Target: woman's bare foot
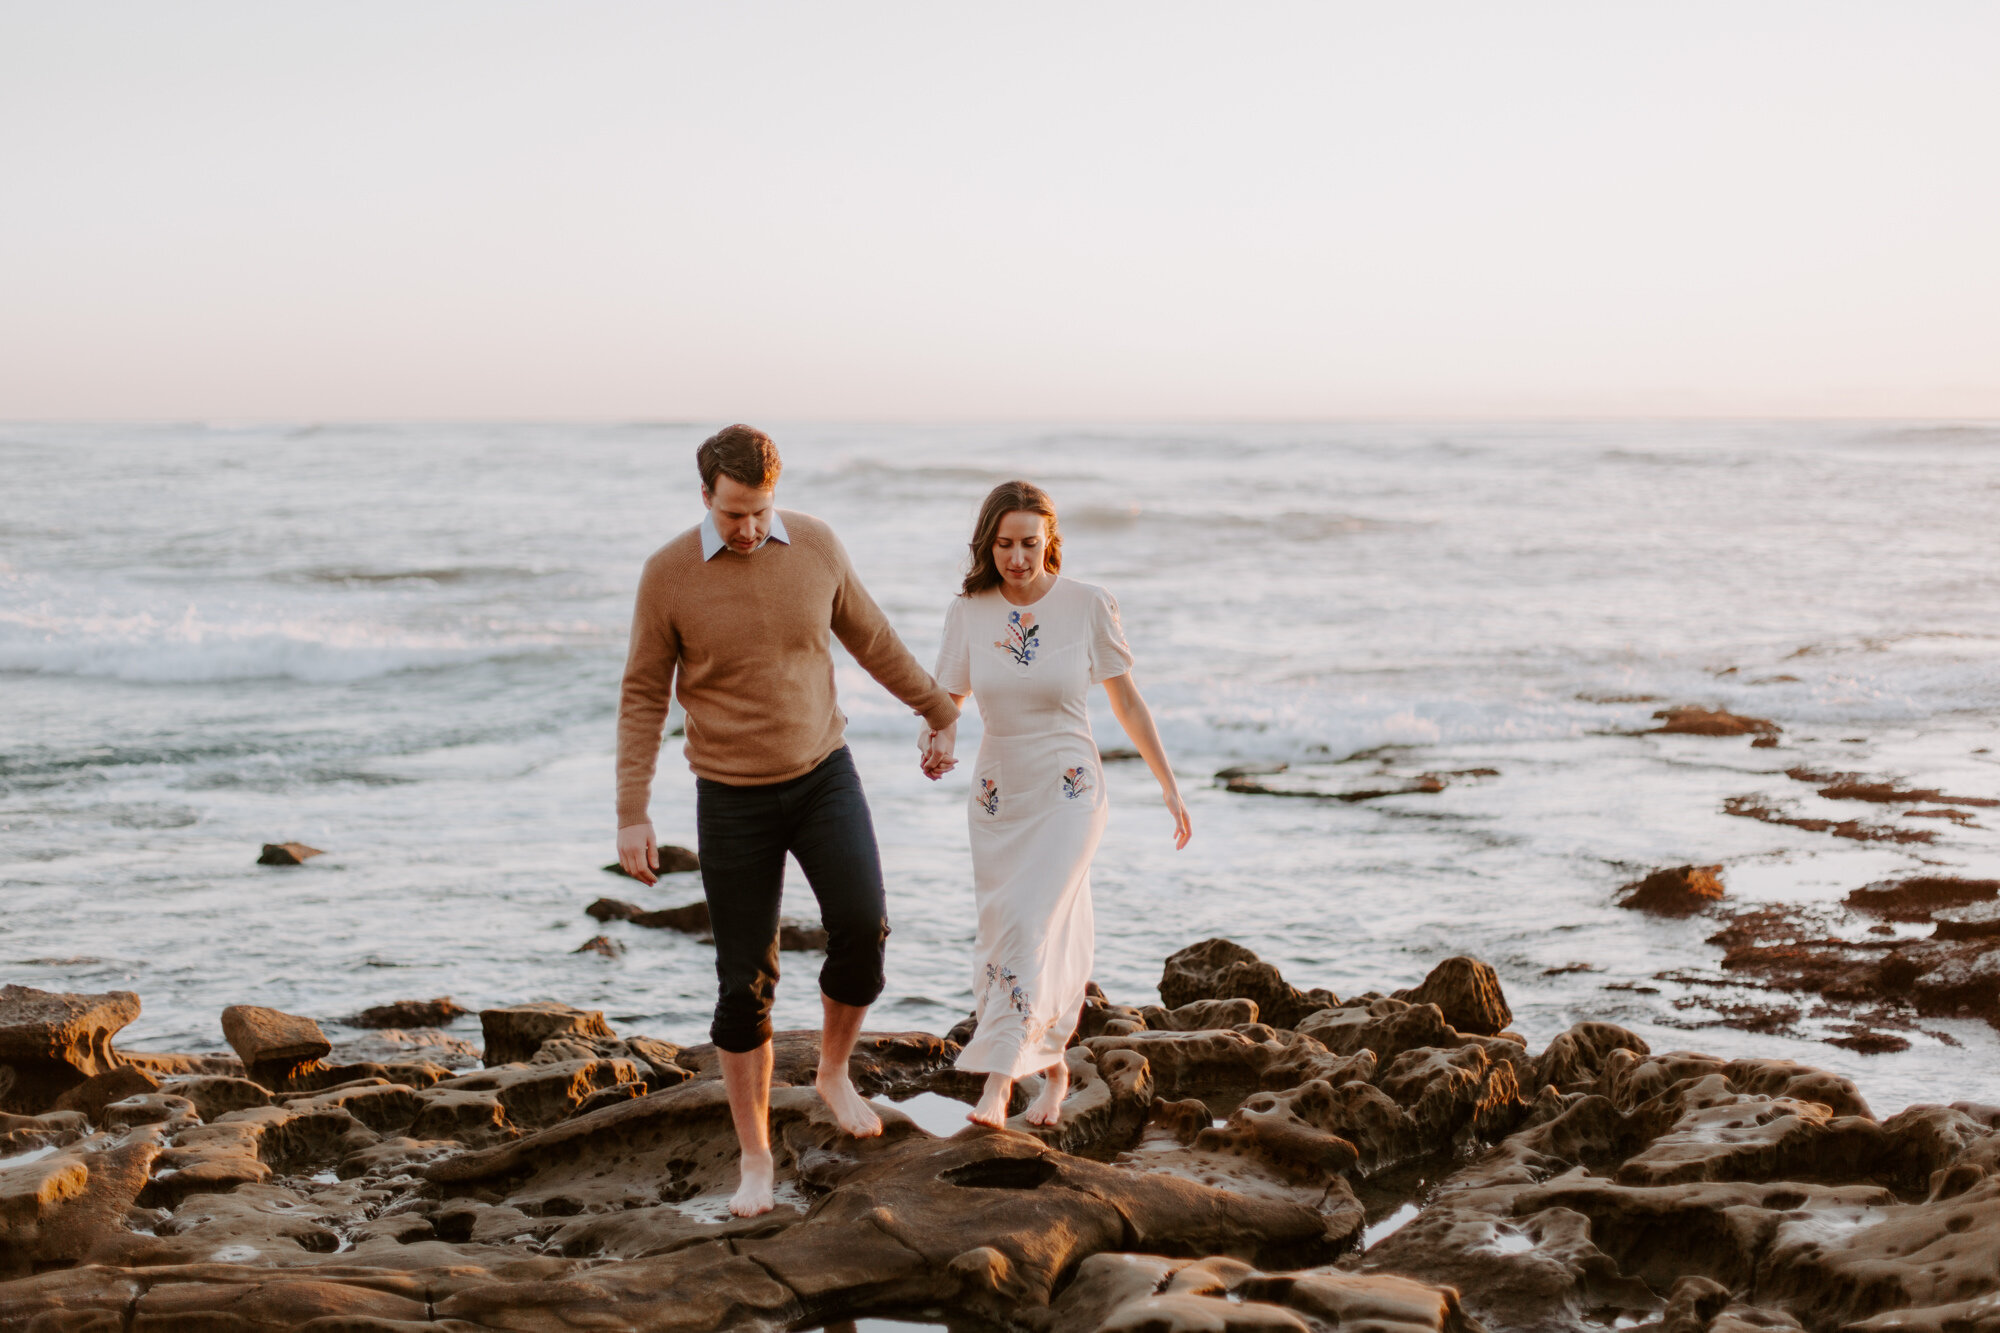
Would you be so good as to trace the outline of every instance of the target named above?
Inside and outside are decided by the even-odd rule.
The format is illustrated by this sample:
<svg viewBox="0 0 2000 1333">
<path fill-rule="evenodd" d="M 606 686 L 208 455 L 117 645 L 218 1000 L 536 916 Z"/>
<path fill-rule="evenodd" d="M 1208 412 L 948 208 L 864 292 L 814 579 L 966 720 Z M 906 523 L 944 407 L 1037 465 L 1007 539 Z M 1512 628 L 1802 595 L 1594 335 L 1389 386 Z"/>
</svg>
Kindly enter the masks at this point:
<svg viewBox="0 0 2000 1333">
<path fill-rule="evenodd" d="M 821 1070 L 816 1076 L 815 1087 L 842 1131 L 855 1138 L 866 1138 L 882 1134 L 881 1119 L 855 1089 L 845 1068 L 833 1071 Z"/>
<path fill-rule="evenodd" d="M 729 1205 L 731 1213 L 740 1217 L 753 1217 L 770 1211 L 775 1207 L 773 1157 L 768 1152 L 758 1155 L 744 1154 L 740 1167 L 740 1184 Z"/>
<path fill-rule="evenodd" d="M 992 1073 L 988 1076 L 980 1101 L 966 1117 L 973 1123 L 998 1128 L 1005 1126 L 1012 1090 L 1012 1080 L 1004 1074 Z"/>
<path fill-rule="evenodd" d="M 1060 1061 L 1043 1073 L 1044 1083 L 1042 1090 L 1025 1112 L 1025 1117 L 1032 1125 L 1055 1126 L 1060 1120 L 1062 1104 L 1068 1092 L 1068 1074 L 1065 1062 Z"/>
</svg>

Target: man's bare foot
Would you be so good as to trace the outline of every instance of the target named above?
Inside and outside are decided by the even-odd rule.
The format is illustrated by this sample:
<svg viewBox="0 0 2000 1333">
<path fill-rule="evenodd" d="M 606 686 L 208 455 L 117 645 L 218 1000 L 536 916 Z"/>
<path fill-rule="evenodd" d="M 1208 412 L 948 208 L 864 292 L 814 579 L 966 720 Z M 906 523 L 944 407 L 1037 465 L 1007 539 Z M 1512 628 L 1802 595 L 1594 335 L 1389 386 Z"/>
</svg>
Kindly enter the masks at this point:
<svg viewBox="0 0 2000 1333">
<path fill-rule="evenodd" d="M 739 1188 L 731 1200 L 729 1205 L 731 1213 L 740 1217 L 753 1217 L 770 1211 L 775 1207 L 773 1159 L 769 1153 L 754 1156 L 746 1153 L 741 1160 Z"/>
<path fill-rule="evenodd" d="M 980 1101 L 966 1117 L 970 1122 L 997 1128 L 1005 1126 L 1012 1090 L 1012 1080 L 1007 1076 L 996 1073 L 989 1073 Z"/>
<path fill-rule="evenodd" d="M 1059 1122 L 1062 1104 L 1067 1094 L 1069 1081 L 1066 1063 L 1060 1061 L 1043 1073 L 1044 1084 L 1041 1092 L 1033 1101 L 1025 1113 L 1028 1122 L 1035 1125 L 1052 1126 Z"/>
<path fill-rule="evenodd" d="M 821 1070 L 816 1077 L 815 1087 L 842 1131 L 853 1137 L 862 1138 L 877 1136 L 882 1133 L 882 1123 L 878 1115 L 858 1093 L 845 1069 L 834 1071 Z"/>
</svg>

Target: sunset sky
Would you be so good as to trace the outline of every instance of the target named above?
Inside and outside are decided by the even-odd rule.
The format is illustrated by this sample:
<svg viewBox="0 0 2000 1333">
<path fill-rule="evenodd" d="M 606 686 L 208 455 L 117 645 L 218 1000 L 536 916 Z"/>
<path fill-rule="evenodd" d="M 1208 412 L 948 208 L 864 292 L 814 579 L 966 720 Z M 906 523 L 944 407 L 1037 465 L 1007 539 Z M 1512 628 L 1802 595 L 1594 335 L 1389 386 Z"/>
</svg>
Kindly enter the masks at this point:
<svg viewBox="0 0 2000 1333">
<path fill-rule="evenodd" d="M 76 3 L 0 0 L 0 418 L 1160 419 L 1436 415 L 2000 415 L 2000 7 L 1989 3 L 944 4 Z"/>
</svg>

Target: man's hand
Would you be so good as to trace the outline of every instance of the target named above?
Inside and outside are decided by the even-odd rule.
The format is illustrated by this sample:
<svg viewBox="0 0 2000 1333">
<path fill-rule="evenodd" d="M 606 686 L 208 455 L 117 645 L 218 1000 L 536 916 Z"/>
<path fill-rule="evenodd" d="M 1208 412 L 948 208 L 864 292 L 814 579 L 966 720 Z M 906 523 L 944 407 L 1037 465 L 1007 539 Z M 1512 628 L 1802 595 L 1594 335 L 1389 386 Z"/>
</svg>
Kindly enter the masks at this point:
<svg viewBox="0 0 2000 1333">
<path fill-rule="evenodd" d="M 656 883 L 659 861 L 653 826 L 648 822 L 622 827 L 617 834 L 618 862 L 626 874 L 649 885 Z"/>
<path fill-rule="evenodd" d="M 920 733 L 920 763 L 925 776 L 935 781 L 939 779 L 955 767 L 957 762 L 954 756 L 956 722 L 941 731 L 933 731 L 923 727 Z"/>
</svg>

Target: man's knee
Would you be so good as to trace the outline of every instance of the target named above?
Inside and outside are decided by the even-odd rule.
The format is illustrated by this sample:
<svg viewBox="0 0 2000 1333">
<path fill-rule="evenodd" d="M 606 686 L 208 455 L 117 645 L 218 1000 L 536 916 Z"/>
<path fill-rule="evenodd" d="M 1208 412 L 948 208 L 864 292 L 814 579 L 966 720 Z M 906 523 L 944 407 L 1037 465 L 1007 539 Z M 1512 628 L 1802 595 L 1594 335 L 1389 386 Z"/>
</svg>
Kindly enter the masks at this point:
<svg viewBox="0 0 2000 1333">
<path fill-rule="evenodd" d="M 824 921 L 828 931 L 826 959 L 821 972 L 821 990 L 827 997 L 839 1003 L 863 1008 L 874 1003 L 885 987 L 886 940 L 891 930 L 884 914 L 849 914 L 839 921 Z"/>
<path fill-rule="evenodd" d="M 771 1013 L 778 977 L 774 946 L 764 958 L 755 964 L 745 960 L 735 967 L 723 966 L 723 959 L 718 958 L 718 997 L 710 1033 L 712 1041 L 723 1051 L 738 1054 L 754 1050 L 770 1040 L 772 1034 Z"/>
</svg>

